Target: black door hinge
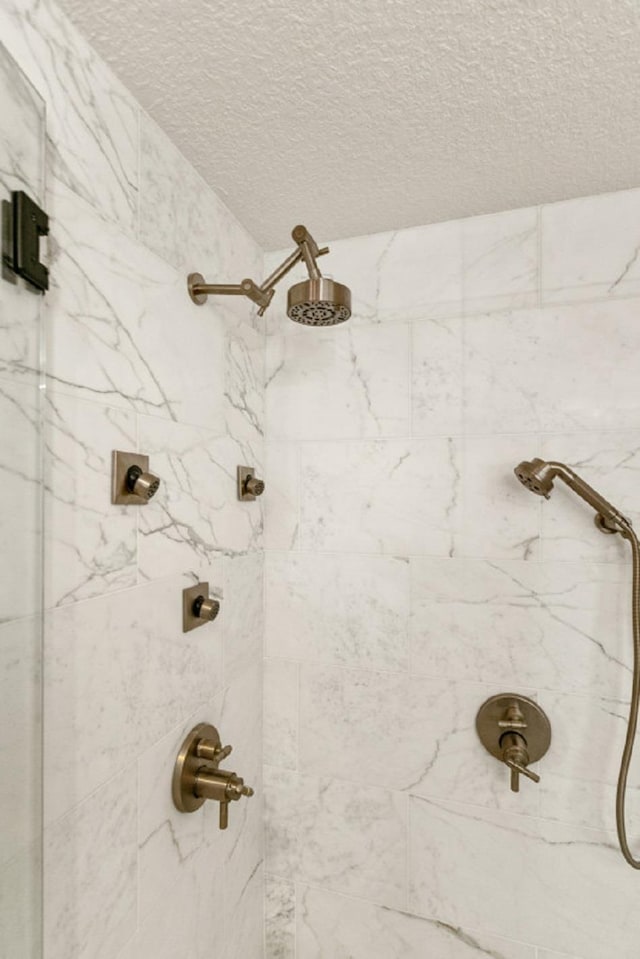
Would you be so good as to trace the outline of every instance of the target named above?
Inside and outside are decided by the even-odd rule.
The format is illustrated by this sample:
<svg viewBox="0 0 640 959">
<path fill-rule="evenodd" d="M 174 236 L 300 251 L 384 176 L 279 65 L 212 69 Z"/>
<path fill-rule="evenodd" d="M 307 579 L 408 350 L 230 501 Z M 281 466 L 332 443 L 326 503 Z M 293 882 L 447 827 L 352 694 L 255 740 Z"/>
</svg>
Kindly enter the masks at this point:
<svg viewBox="0 0 640 959">
<path fill-rule="evenodd" d="M 12 256 L 11 269 L 39 291 L 46 291 L 49 287 L 49 271 L 40 260 L 40 237 L 49 234 L 49 217 L 24 191 L 13 191 L 12 196 Z"/>
</svg>

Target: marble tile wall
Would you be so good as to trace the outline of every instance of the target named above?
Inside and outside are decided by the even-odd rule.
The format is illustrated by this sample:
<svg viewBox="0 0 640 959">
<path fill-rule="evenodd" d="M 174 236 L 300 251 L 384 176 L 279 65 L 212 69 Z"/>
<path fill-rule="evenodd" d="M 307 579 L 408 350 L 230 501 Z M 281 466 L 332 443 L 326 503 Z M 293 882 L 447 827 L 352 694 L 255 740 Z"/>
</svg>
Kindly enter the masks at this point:
<svg viewBox="0 0 640 959">
<path fill-rule="evenodd" d="M 590 512 L 567 490 L 557 488 L 548 503 L 525 492 L 512 475 L 515 464 L 534 455 L 565 460 L 640 523 L 638 470 L 640 442 L 640 190 L 332 243 L 324 268 L 353 289 L 354 316 L 345 326 L 319 330 L 298 327 L 286 320 L 281 290 L 268 317 L 266 365 L 265 776 L 267 809 L 266 928 L 268 959 L 422 959 L 429 954 L 442 959 L 631 959 L 638 954 L 637 879 L 616 848 L 614 798 L 631 678 L 630 565 L 624 541 L 597 533 Z M 539 767 L 541 783 L 510 793 L 506 771 L 478 743 L 474 725 L 477 709 L 488 695 L 515 690 L 537 698 L 553 722 L 553 747 Z M 630 782 L 629 829 L 633 848 L 640 850 L 640 756 Z M 267 270 L 281 257 L 268 255 Z"/>
<path fill-rule="evenodd" d="M 233 959 L 263 955 L 262 744 L 262 503 L 240 504 L 235 497 L 235 468 L 242 462 L 263 469 L 264 334 L 247 302 L 217 300 L 196 308 L 186 294 L 186 273 L 193 270 L 228 279 L 261 273 L 263 252 L 50 0 L 5 0 L 0 6 L 0 39 L 45 101 L 48 133 L 45 204 L 50 215 L 51 288 L 42 304 L 47 343 L 45 418 L 46 541 L 45 546 L 45 959 Z M 173 809 L 170 786 L 173 759 L 188 729 L 207 718 L 234 747 L 233 766 L 257 789 L 254 799 L 233 806 L 228 833 L 219 832 L 214 810 L 186 816 Z M 157 496 L 142 510 L 110 505 L 110 455 L 116 448 L 147 452 L 162 484 Z M 35 355 L 17 332 L 2 324 L 2 343 L 9 343 L 12 379 L 2 373 L 0 403 L 29 421 L 30 409 L 17 395 L 34 368 Z M 219 620 L 185 636 L 181 629 L 181 589 L 203 577 L 223 600 Z M 3 626 L 3 669 L 22 637 L 12 626 Z M 28 462 L 18 423 L 14 454 Z"/>
</svg>

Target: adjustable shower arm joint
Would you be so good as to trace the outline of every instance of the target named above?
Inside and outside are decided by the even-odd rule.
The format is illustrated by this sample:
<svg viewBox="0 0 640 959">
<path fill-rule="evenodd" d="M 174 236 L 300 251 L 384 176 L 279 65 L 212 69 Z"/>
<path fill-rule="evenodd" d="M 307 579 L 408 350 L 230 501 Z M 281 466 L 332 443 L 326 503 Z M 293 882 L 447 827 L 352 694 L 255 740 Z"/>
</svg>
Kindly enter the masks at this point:
<svg viewBox="0 0 640 959">
<path fill-rule="evenodd" d="M 303 225 L 298 225 L 291 233 L 298 247 L 259 285 L 249 278 L 243 279 L 240 284 L 208 284 L 200 273 L 191 273 L 188 277 L 188 290 L 192 301 L 198 305 L 202 305 L 209 295 L 244 295 L 259 306 L 258 315 L 262 316 L 270 304 L 275 292 L 275 286 L 299 261 L 304 260 L 311 278 L 317 278 L 321 276 L 316 264 L 316 258 L 330 252 L 328 247 L 318 248 L 313 238 Z"/>
</svg>

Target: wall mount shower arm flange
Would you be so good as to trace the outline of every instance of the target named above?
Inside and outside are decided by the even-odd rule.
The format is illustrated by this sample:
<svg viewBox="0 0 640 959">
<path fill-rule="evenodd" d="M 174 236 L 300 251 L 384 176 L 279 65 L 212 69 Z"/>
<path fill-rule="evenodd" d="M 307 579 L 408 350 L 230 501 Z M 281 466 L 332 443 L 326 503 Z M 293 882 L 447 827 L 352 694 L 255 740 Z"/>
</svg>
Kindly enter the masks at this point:
<svg viewBox="0 0 640 959">
<path fill-rule="evenodd" d="M 202 274 L 196 272 L 188 274 L 188 292 L 193 302 L 198 305 L 203 305 L 209 295 L 242 295 L 247 297 L 259 306 L 258 315 L 262 316 L 270 304 L 275 292 L 275 286 L 299 261 L 304 261 L 311 279 L 320 279 L 321 275 L 316 262 L 317 258 L 329 252 L 329 247 L 319 248 L 311 235 L 303 225 L 297 225 L 292 232 L 292 236 L 298 247 L 259 285 L 249 278 L 245 278 L 238 284 L 207 284 Z"/>
</svg>

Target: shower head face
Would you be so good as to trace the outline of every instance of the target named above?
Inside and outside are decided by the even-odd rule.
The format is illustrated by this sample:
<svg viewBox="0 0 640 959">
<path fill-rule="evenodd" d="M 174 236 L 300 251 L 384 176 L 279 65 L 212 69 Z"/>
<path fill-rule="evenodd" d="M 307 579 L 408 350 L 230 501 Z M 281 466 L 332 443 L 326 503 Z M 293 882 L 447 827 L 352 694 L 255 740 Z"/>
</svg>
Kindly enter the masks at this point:
<svg viewBox="0 0 640 959">
<path fill-rule="evenodd" d="M 325 277 L 320 277 L 315 279 L 311 278 L 296 284 L 290 288 L 288 294 L 287 315 L 295 322 L 309 326 L 331 326 L 339 324 L 349 319 L 351 315 L 351 294 L 348 287 Z"/>
<path fill-rule="evenodd" d="M 537 495 L 542 496 L 548 499 L 553 488 L 553 471 L 546 462 L 538 458 L 535 458 L 531 461 L 523 461 L 513 470 L 519 481 L 528 489 Z"/>
</svg>

